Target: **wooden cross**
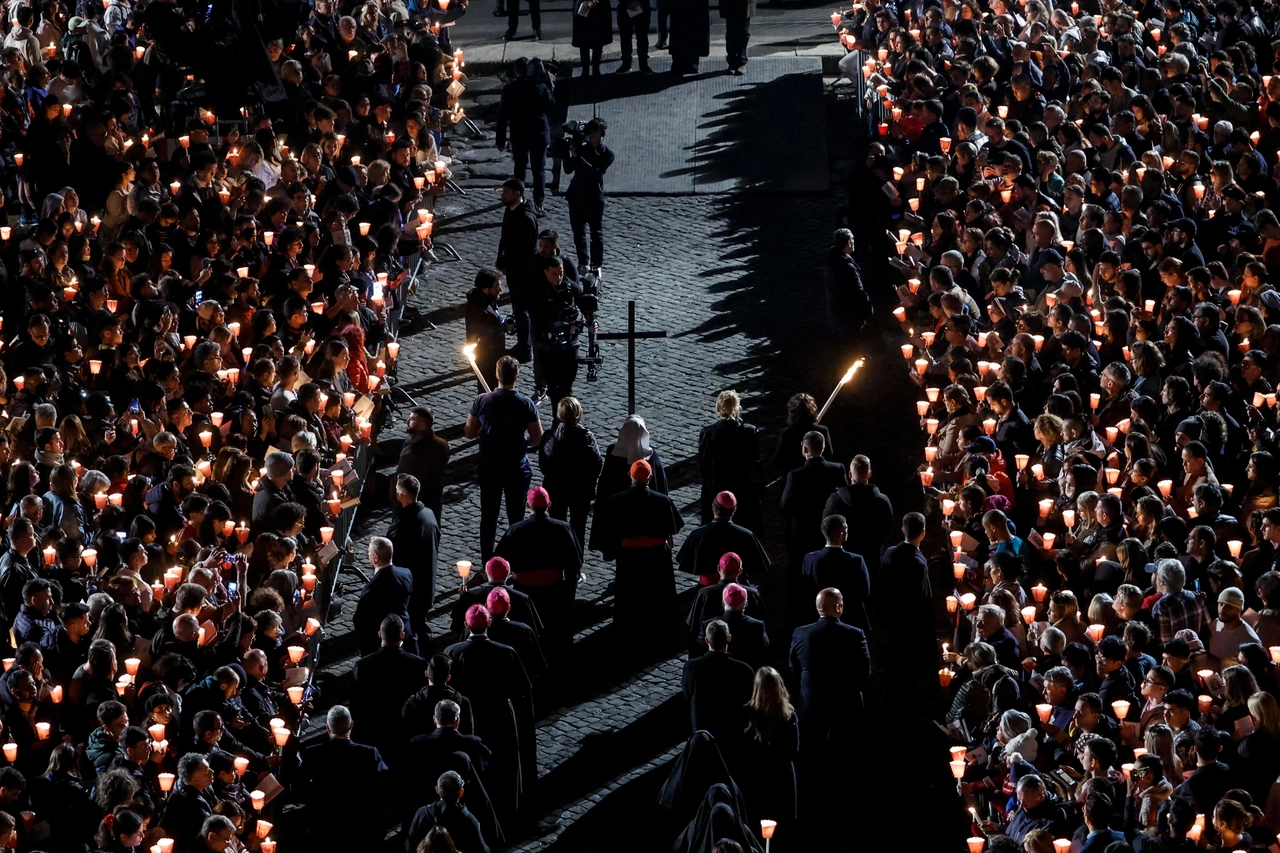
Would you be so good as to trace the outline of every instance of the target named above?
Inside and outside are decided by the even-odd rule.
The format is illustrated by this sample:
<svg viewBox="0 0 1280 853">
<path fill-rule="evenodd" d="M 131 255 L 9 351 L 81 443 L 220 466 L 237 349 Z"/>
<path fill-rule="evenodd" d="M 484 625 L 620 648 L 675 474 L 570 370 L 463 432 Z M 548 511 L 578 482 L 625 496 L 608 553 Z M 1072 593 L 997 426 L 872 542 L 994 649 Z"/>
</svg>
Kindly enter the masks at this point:
<svg viewBox="0 0 1280 853">
<path fill-rule="evenodd" d="M 626 333 L 605 333 L 597 335 L 597 340 L 627 340 L 628 344 L 628 415 L 634 415 L 636 410 L 635 377 L 635 344 L 638 339 L 666 338 L 667 331 L 636 331 L 636 305 L 634 301 L 628 301 L 628 329 Z"/>
</svg>

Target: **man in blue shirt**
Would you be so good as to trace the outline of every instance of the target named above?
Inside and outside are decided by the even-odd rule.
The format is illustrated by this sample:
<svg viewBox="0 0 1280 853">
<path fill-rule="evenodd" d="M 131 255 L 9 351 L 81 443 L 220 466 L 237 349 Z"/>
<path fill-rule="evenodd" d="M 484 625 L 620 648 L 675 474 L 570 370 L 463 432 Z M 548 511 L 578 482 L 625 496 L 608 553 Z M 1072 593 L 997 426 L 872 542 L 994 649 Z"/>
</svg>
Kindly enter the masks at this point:
<svg viewBox="0 0 1280 853">
<path fill-rule="evenodd" d="M 543 432 L 537 407 L 530 398 L 514 390 L 520 363 L 512 356 L 504 356 L 497 361 L 498 388 L 475 398 L 463 429 L 467 438 L 479 438 L 479 481 L 481 500 L 481 556 L 485 563 L 493 554 L 499 508 L 505 494 L 509 525 L 518 522 L 523 516 L 525 495 L 531 483 L 532 471 L 526 455 L 528 448 L 539 446 Z"/>
</svg>

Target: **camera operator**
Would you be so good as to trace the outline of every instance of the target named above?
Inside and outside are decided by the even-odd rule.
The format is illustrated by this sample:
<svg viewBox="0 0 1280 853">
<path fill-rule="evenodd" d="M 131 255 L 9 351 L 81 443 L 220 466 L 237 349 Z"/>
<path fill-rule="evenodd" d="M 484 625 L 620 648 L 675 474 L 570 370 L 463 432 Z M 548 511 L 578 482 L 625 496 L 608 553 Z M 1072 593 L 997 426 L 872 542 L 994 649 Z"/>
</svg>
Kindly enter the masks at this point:
<svg viewBox="0 0 1280 853">
<path fill-rule="evenodd" d="M 582 285 L 566 276 L 565 263 L 561 258 L 554 256 L 547 259 L 537 291 L 531 302 L 535 372 L 540 372 L 547 385 L 547 393 L 553 412 L 561 398 L 570 394 L 578 371 L 578 340 L 584 326 L 578 304 L 582 294 Z"/>
<path fill-rule="evenodd" d="M 569 213 L 580 270 L 589 267 L 598 278 L 602 266 L 603 246 L 602 224 L 605 200 L 603 185 L 604 174 L 614 161 L 614 153 L 602 143 L 608 127 L 604 119 L 594 118 L 583 129 L 584 138 L 575 138 L 571 144 L 569 157 L 564 164 L 564 171 L 573 175 L 565 195 L 569 206 Z M 589 225 L 591 232 L 589 263 L 588 258 L 586 234 Z"/>
</svg>

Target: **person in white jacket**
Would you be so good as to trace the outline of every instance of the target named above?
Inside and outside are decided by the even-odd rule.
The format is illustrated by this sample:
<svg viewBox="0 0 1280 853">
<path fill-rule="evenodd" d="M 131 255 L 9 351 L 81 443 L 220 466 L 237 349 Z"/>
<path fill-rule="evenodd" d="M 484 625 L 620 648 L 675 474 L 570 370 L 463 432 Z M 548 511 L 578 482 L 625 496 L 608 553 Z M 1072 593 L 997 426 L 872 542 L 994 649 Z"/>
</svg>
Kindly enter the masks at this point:
<svg viewBox="0 0 1280 853">
<path fill-rule="evenodd" d="M 3 45 L 4 49 L 15 48 L 22 54 L 25 65 L 28 70 L 41 63 L 40 42 L 30 28 L 34 18 L 34 11 L 28 7 L 19 7 L 15 21 L 10 31 L 4 39 Z"/>
</svg>

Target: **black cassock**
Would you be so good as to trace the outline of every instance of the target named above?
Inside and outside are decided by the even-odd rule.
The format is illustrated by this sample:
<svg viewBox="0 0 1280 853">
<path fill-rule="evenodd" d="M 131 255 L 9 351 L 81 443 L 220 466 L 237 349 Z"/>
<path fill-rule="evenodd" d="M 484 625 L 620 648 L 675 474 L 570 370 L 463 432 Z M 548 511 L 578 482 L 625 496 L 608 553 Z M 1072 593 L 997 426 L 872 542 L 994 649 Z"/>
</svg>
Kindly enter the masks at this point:
<svg viewBox="0 0 1280 853">
<path fill-rule="evenodd" d="M 604 559 L 616 562 L 614 624 L 621 638 L 654 635 L 669 637 L 675 622 L 675 592 L 670 539 L 683 527 L 683 521 L 673 502 L 666 495 L 650 490 L 646 485 L 635 485 L 607 499 L 600 507 L 604 511 L 597 516 L 596 531 Z"/>
<path fill-rule="evenodd" d="M 509 646 L 489 640 L 487 636 L 473 634 L 467 639 L 448 647 L 444 652 L 454 663 L 451 682 L 471 700 L 475 723 L 475 732 L 492 751 L 493 757 L 486 775 L 486 786 L 502 821 L 512 817 L 522 804 L 522 738 L 534 739 L 532 694 L 529 679 L 516 651 Z"/>
<path fill-rule="evenodd" d="M 513 572 L 515 588 L 528 596 L 546 625 L 540 635 L 551 666 L 557 668 L 567 665 L 572 651 L 572 607 L 582 564 L 581 548 L 569 524 L 542 514 L 536 513 L 507 528 L 494 552 L 508 561 Z"/>
<path fill-rule="evenodd" d="M 689 657 L 699 657 L 706 649 L 704 641 L 704 622 L 718 618 L 725 612 L 723 601 L 723 593 L 730 581 L 722 581 L 698 590 L 685 621 L 689 632 Z M 762 621 L 767 620 L 762 597 L 756 587 L 748 585 L 740 578 L 736 583 L 744 587 L 747 593 L 747 601 L 746 614 Z"/>
<path fill-rule="evenodd" d="M 728 520 L 715 520 L 692 531 L 686 538 L 676 557 L 680 571 L 699 575 L 701 586 L 713 585 L 719 582 L 719 561 L 725 553 L 735 553 L 742 559 L 742 572 L 745 577 L 758 583 L 764 577 L 771 565 L 769 558 L 758 538 L 753 532 Z"/>
<path fill-rule="evenodd" d="M 700 57 L 710 56 L 710 17 L 708 0 L 674 0 L 670 3 L 671 19 L 669 34 L 669 51 L 672 58 L 672 70 L 679 72 L 696 72 Z"/>
</svg>

